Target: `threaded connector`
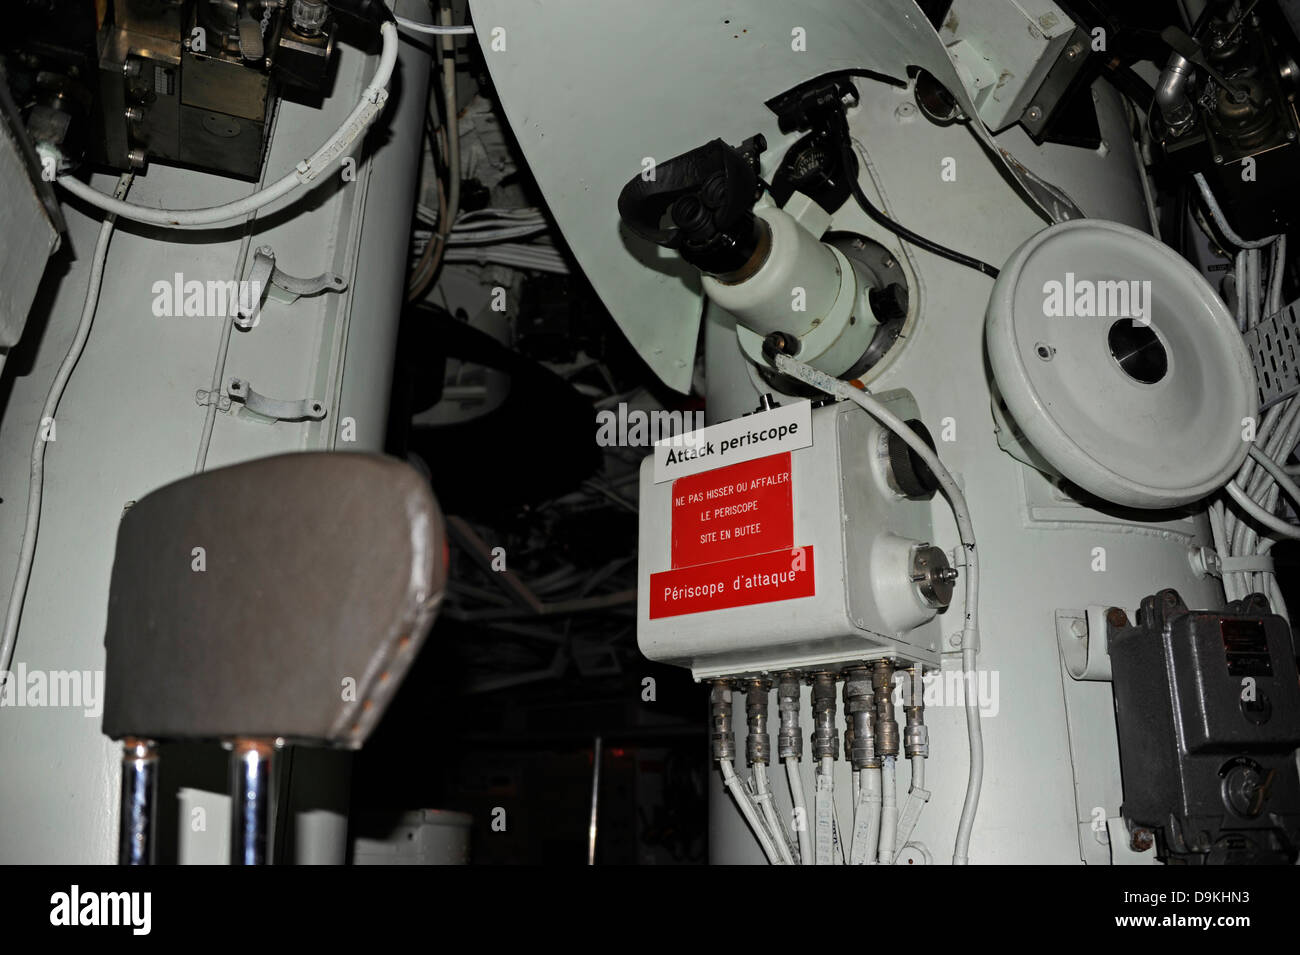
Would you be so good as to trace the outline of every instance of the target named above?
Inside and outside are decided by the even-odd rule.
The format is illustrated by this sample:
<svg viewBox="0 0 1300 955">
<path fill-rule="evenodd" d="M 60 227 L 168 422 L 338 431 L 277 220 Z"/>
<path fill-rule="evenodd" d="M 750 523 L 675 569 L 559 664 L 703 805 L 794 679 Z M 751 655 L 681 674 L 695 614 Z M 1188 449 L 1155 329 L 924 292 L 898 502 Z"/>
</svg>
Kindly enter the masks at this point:
<svg viewBox="0 0 1300 955">
<path fill-rule="evenodd" d="M 877 752 L 872 671 L 865 667 L 855 667 L 845 672 L 845 692 L 846 720 L 853 729 L 851 747 L 846 754 L 850 759 L 854 769 L 875 768 L 881 766 Z"/>
<path fill-rule="evenodd" d="M 928 757 L 928 729 L 924 723 L 924 712 L 922 668 L 914 664 L 907 669 L 907 678 L 904 682 L 904 708 L 906 721 L 903 744 L 906 757 Z"/>
<path fill-rule="evenodd" d="M 876 750 L 880 757 L 896 757 L 899 752 L 899 735 L 892 695 L 892 684 L 894 669 L 892 662 L 887 660 L 879 660 L 874 665 L 871 678 L 876 708 L 875 732 L 876 736 Z"/>
<path fill-rule="evenodd" d="M 733 685 L 731 681 L 723 679 L 712 681 L 710 695 L 710 706 L 712 726 L 712 754 L 714 760 L 735 759 L 735 742 L 732 718 L 732 695 Z"/>
<path fill-rule="evenodd" d="M 844 742 L 844 752 L 846 759 L 851 757 L 853 751 L 855 728 L 850 709 L 850 690 L 849 675 L 852 670 L 843 672 L 842 697 L 845 715 Z"/>
<path fill-rule="evenodd" d="M 802 682 L 800 673 L 796 671 L 785 671 L 778 676 L 778 703 L 780 722 L 778 734 L 778 754 L 781 759 L 801 759 L 803 750 L 802 741 L 799 723 Z"/>
<path fill-rule="evenodd" d="M 839 739 L 835 724 L 836 704 L 836 673 L 825 671 L 812 675 L 812 706 L 814 721 L 814 728 L 811 740 L 813 757 L 820 760 L 826 758 L 837 759 L 839 754 Z"/>
<path fill-rule="evenodd" d="M 747 706 L 747 725 L 746 748 L 747 761 L 750 766 L 770 763 L 771 756 L 770 739 L 768 729 L 769 697 L 772 684 L 768 679 L 755 679 L 746 682 Z"/>
</svg>

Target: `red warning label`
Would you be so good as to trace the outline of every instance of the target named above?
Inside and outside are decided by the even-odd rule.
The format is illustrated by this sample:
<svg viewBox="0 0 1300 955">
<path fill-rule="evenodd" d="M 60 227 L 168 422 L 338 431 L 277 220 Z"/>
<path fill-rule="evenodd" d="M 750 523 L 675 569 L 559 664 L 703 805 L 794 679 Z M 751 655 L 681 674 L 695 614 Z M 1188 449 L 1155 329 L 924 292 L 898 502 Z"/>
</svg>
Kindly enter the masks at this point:
<svg viewBox="0 0 1300 955">
<path fill-rule="evenodd" d="M 651 619 L 810 596 L 814 594 L 813 547 L 808 546 L 743 557 L 651 574 L 649 615 Z"/>
<path fill-rule="evenodd" d="M 791 482 L 791 454 L 787 452 L 728 466 L 677 479 L 672 484 L 672 568 L 676 569 L 789 548 L 793 543 L 793 512 Z"/>
<path fill-rule="evenodd" d="M 651 574 L 650 619 L 810 596 L 814 594 L 813 547 L 794 547 L 791 453 L 786 452 L 678 478 L 671 488 L 671 570 Z"/>
</svg>

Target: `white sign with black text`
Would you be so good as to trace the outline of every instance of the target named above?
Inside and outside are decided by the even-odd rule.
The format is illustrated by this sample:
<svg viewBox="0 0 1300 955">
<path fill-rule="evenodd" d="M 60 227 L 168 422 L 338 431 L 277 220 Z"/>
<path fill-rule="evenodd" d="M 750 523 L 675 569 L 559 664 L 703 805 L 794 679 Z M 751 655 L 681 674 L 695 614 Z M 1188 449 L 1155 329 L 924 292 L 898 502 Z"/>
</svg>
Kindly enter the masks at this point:
<svg viewBox="0 0 1300 955">
<path fill-rule="evenodd" d="M 654 447 L 654 483 L 660 483 L 725 466 L 807 447 L 812 444 L 811 403 L 805 399 L 783 406 L 658 441 Z"/>
</svg>

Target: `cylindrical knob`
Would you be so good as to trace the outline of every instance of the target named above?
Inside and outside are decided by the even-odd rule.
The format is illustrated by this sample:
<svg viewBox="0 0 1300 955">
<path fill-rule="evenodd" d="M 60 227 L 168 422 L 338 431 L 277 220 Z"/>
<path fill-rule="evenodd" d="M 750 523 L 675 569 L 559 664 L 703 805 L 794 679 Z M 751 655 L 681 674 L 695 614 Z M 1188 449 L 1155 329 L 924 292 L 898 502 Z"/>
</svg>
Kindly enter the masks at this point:
<svg viewBox="0 0 1300 955">
<path fill-rule="evenodd" d="M 896 432 L 888 431 L 886 437 L 887 472 L 890 485 L 895 491 L 911 500 L 928 500 L 934 496 L 939 484 L 932 471 L 909 445 Z M 931 450 L 935 450 L 935 443 L 929 431 L 919 419 L 912 419 L 905 422 Z"/>
</svg>

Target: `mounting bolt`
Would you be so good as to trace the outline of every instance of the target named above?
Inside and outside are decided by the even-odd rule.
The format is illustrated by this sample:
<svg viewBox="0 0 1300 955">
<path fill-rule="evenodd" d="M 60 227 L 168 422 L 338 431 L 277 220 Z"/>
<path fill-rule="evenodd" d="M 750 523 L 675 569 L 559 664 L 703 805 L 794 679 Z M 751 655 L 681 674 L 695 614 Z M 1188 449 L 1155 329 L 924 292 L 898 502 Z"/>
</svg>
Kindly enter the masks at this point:
<svg viewBox="0 0 1300 955">
<path fill-rule="evenodd" d="M 1131 847 L 1135 852 L 1143 852 L 1151 849 L 1154 843 L 1154 837 L 1152 832 L 1147 829 L 1140 828 L 1134 830 L 1132 834 Z"/>
</svg>

